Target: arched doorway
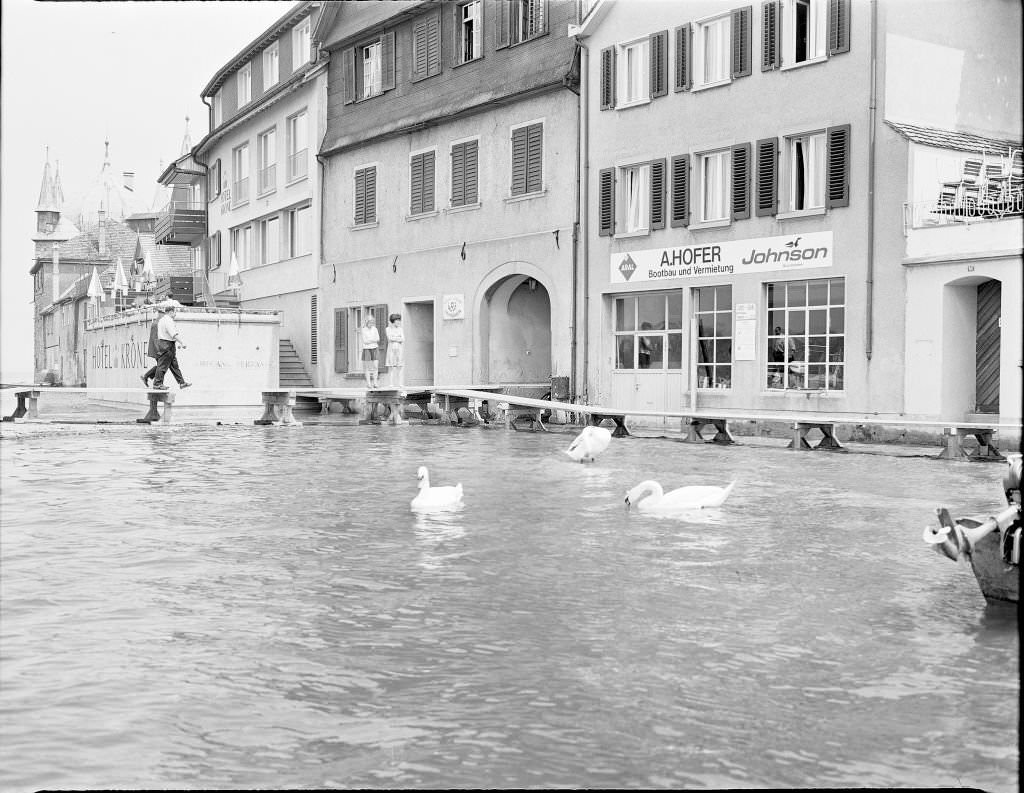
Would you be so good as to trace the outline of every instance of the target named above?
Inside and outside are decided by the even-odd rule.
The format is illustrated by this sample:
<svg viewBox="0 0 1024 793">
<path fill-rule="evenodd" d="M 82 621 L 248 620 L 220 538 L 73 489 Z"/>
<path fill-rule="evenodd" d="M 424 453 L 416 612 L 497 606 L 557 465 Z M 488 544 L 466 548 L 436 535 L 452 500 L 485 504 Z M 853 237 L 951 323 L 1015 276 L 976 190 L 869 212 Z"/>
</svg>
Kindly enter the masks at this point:
<svg viewBox="0 0 1024 793">
<path fill-rule="evenodd" d="M 498 280 L 485 291 L 481 315 L 481 375 L 487 383 L 547 383 L 551 379 L 551 303 L 548 291 L 536 278 L 521 274 L 514 274 Z"/>
</svg>

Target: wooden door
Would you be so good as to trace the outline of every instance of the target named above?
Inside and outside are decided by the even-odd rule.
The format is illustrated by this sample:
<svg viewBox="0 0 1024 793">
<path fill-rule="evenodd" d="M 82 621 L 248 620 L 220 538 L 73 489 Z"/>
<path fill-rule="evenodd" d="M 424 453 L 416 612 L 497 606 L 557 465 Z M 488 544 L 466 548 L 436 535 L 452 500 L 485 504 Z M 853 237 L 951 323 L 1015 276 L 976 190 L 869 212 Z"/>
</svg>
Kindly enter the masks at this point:
<svg viewBox="0 0 1024 793">
<path fill-rule="evenodd" d="M 1001 282 L 992 280 L 977 286 L 976 376 L 976 413 L 999 413 L 1001 308 Z"/>
</svg>

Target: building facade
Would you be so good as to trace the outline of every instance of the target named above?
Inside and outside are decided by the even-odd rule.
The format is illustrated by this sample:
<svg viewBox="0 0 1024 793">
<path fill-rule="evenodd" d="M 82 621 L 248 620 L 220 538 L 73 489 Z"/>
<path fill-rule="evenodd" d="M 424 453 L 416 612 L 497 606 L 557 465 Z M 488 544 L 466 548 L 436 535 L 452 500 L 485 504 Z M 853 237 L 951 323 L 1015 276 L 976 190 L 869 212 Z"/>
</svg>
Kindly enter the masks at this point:
<svg viewBox="0 0 1024 793">
<path fill-rule="evenodd" d="M 904 219 L 917 191 L 942 188 L 939 172 L 925 173 L 913 141 L 886 120 L 932 124 L 938 92 L 945 130 L 963 130 L 980 123 L 988 129 L 989 159 L 1007 186 L 1020 145 L 1020 9 L 1001 2 L 971 4 L 845 0 L 785 0 L 730 7 L 719 2 L 606 1 L 596 3 L 572 33 L 583 46 L 581 193 L 585 257 L 586 359 L 581 363 L 590 402 L 648 410 L 713 409 L 887 416 L 894 419 L 961 420 L 979 413 L 1019 424 L 1021 388 L 1020 209 L 953 228 L 907 228 Z M 993 310 L 1001 312 L 1000 352 L 981 375 L 982 326 L 991 339 Z M 947 180 L 956 176 L 965 152 L 954 151 Z M 996 366 L 996 402 L 985 384 Z M 972 58 L 983 50 L 997 57 Z"/>
<path fill-rule="evenodd" d="M 406 338 L 404 385 L 524 384 L 549 389 L 552 376 L 568 379 L 573 368 L 577 138 L 578 106 L 576 45 L 565 34 L 578 13 L 576 3 L 551 0 L 472 0 L 465 2 L 330 3 L 316 35 L 329 54 L 328 125 L 320 156 L 324 171 L 320 338 L 329 345 L 320 357 L 317 377 L 322 386 L 362 383 L 358 328 L 373 314 L 382 339 L 389 314 L 402 314 Z"/>
<path fill-rule="evenodd" d="M 158 243 L 187 245 L 196 252 L 198 302 L 279 311 L 282 319 L 281 337 L 291 339 L 302 360 L 316 362 L 316 347 L 310 331 L 316 314 L 318 264 L 320 260 L 320 175 L 315 156 L 325 125 L 322 108 L 326 97 L 326 64 L 316 58 L 311 37 L 323 4 L 315 2 L 298 2 L 218 71 L 200 94 L 210 108 L 209 134 L 167 170 L 160 180 L 175 191 L 169 211 L 158 231 Z"/>
</svg>

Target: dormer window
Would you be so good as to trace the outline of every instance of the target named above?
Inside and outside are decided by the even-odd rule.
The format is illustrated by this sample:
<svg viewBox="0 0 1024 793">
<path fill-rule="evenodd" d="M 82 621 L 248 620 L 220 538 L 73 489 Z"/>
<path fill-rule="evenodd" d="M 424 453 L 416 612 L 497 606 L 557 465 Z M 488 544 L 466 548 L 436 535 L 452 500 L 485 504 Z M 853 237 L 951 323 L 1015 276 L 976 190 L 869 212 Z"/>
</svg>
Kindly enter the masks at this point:
<svg viewBox="0 0 1024 793">
<path fill-rule="evenodd" d="M 311 60 L 311 21 L 308 17 L 293 28 L 292 34 L 292 47 L 293 71 L 297 71 L 304 64 Z"/>
<path fill-rule="evenodd" d="M 279 82 L 279 44 L 275 41 L 271 46 L 264 50 L 263 55 L 263 87 L 264 93 Z"/>
<path fill-rule="evenodd" d="M 251 75 L 251 62 L 244 65 L 239 71 L 237 77 L 238 106 L 241 107 L 250 102 L 252 97 L 251 90 L 252 86 Z"/>
</svg>

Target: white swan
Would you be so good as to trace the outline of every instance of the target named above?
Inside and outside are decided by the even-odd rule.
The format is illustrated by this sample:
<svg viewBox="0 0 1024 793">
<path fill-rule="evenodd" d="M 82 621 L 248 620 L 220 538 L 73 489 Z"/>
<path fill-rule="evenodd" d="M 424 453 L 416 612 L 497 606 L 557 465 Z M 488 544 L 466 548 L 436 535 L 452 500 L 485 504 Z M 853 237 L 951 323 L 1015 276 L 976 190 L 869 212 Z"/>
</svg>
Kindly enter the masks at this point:
<svg viewBox="0 0 1024 793">
<path fill-rule="evenodd" d="M 651 480 L 644 480 L 626 493 L 625 500 L 627 507 L 636 506 L 641 512 L 667 513 L 721 506 L 729 496 L 736 483 L 736 479 L 726 487 L 708 486 L 686 486 L 665 493 L 658 482 Z"/>
<path fill-rule="evenodd" d="M 419 492 L 410 504 L 412 510 L 422 510 L 441 509 L 458 505 L 462 502 L 463 492 L 461 483 L 454 486 L 439 486 L 431 487 L 427 467 L 420 466 L 417 473 Z"/>
<path fill-rule="evenodd" d="M 612 436 L 609 429 L 602 427 L 590 425 L 585 427 L 572 443 L 565 453 L 578 462 L 592 461 L 608 447 Z"/>
</svg>

